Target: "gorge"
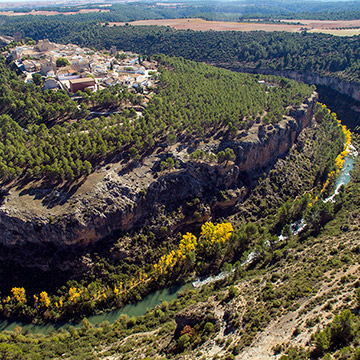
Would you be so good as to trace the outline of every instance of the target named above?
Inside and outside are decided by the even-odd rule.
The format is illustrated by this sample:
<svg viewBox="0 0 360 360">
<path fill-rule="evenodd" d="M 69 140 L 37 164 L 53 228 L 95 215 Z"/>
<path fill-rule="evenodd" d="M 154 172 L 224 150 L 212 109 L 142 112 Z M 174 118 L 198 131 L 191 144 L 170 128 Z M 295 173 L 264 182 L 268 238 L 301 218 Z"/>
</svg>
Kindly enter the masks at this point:
<svg viewBox="0 0 360 360">
<path fill-rule="evenodd" d="M 72 246 L 85 246 L 120 232 L 125 232 L 149 226 L 151 218 L 156 219 L 161 213 L 160 209 L 165 208 L 166 213 L 171 213 L 193 198 L 199 198 L 203 206 L 203 212 L 199 218 L 182 216 L 172 220 L 169 229 L 172 233 L 185 224 L 201 223 L 212 217 L 215 209 L 231 207 L 236 202 L 240 202 L 247 195 L 252 176 L 256 180 L 256 174 L 287 153 L 303 129 L 311 125 L 317 99 L 315 92 L 304 104 L 290 111 L 290 115 L 275 125 L 254 124 L 250 129 L 242 131 L 239 136 L 240 140 L 224 141 L 211 141 L 211 150 L 216 153 L 227 148 L 232 148 L 236 156 L 236 161 L 219 165 L 188 159 L 193 144 L 176 144 L 164 149 L 160 147 L 144 160 L 132 165 L 112 164 L 110 169 L 102 168 L 99 173 L 91 174 L 86 181 L 79 185 L 75 193 L 70 197 L 60 189 L 44 188 L 29 190 L 10 189 L 0 208 L 0 226 L 2 245 L 17 249 L 28 249 L 27 244 L 41 254 L 41 247 L 54 246 L 62 250 Z M 159 174 L 153 170 L 165 155 L 181 162 L 181 168 Z M 218 201 L 220 191 L 229 191 L 231 197 L 225 201 Z M 37 265 L 46 270 L 46 265 L 35 256 Z M 209 144 L 204 143 L 197 148 L 209 148 Z"/>
</svg>

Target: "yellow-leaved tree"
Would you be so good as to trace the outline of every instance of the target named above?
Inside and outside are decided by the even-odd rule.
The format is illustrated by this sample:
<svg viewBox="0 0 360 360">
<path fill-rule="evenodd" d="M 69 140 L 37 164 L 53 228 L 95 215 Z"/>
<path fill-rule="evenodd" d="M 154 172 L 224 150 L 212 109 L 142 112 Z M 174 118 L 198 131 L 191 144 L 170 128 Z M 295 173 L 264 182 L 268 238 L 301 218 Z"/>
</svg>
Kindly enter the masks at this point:
<svg viewBox="0 0 360 360">
<path fill-rule="evenodd" d="M 222 223 L 215 225 L 211 222 L 206 222 L 206 223 L 202 225 L 200 239 L 206 242 L 211 244 L 218 243 L 224 243 L 228 240 L 229 240 L 234 230 L 231 224 L 232 223 Z"/>
<path fill-rule="evenodd" d="M 40 299 L 39 299 L 41 304 L 46 307 L 49 307 L 50 303 L 50 299 L 47 293 L 48 292 L 42 291 L 40 294 Z"/>
<path fill-rule="evenodd" d="M 13 296 L 18 303 L 26 303 L 27 300 L 26 299 L 25 289 L 21 287 L 22 288 L 15 287 L 11 289 Z"/>
</svg>

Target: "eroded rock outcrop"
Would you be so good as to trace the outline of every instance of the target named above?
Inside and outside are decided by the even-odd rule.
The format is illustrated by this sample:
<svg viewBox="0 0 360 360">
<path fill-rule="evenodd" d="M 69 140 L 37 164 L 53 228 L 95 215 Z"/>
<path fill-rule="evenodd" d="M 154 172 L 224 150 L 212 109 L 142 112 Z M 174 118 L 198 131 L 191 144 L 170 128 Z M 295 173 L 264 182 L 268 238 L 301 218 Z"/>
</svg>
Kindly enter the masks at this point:
<svg viewBox="0 0 360 360">
<path fill-rule="evenodd" d="M 210 322 L 214 324 L 222 320 L 217 316 L 215 304 L 206 302 L 207 303 L 201 302 L 203 303 L 198 303 L 185 308 L 176 314 L 175 321 L 177 326 L 175 330 L 180 331 L 186 326 L 194 327 L 197 324 L 208 322 Z"/>
<path fill-rule="evenodd" d="M 271 75 L 284 77 L 292 79 L 301 82 L 312 85 L 326 86 L 340 93 L 348 96 L 357 101 L 360 101 L 360 83 L 355 82 L 351 82 L 334 77 L 326 76 L 311 72 L 300 72 L 293 70 L 279 70 L 260 68 L 256 68 L 240 67 L 234 68 L 230 67 L 232 70 L 242 72 L 251 73 L 255 73 L 267 75 Z"/>
<path fill-rule="evenodd" d="M 174 216 L 171 220 L 171 227 L 177 229 L 183 224 L 209 219 L 216 208 L 221 207 L 232 206 L 246 195 L 248 190 L 242 180 L 246 175 L 268 165 L 287 152 L 303 129 L 311 124 L 317 98 L 315 93 L 300 108 L 290 110 L 290 115 L 275 125 L 256 124 L 240 136 L 239 140 L 229 141 L 220 140 L 211 144 L 215 153 L 228 147 L 232 148 L 236 155 L 236 163 L 229 162 L 222 166 L 212 163 L 190 160 L 188 156 L 192 144 L 177 146 L 157 151 L 132 167 L 121 163 L 102 168 L 89 176 L 83 184 L 79 184 L 77 188 L 67 192 L 51 189 L 11 189 L 0 208 L 0 244 L 4 246 L 23 248 L 27 244 L 31 244 L 35 247 L 47 247 L 51 246 L 62 249 L 75 246 L 84 246 L 118 233 L 130 231 L 152 225 L 155 219 L 159 219 L 159 214 L 170 213 L 180 214 L 178 210 L 185 202 L 195 198 L 201 199 L 202 209 L 196 217 Z M 158 173 L 158 165 L 168 154 L 178 161 L 181 168 Z M 219 194 L 225 190 L 230 197 L 224 200 Z"/>
</svg>

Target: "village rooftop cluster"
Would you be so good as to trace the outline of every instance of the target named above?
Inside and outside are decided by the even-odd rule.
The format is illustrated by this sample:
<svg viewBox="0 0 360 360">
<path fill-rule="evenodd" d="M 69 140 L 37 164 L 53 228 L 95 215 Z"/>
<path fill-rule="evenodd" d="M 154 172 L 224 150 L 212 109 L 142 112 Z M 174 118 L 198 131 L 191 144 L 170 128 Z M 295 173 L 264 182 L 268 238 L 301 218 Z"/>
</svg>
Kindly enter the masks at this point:
<svg viewBox="0 0 360 360">
<path fill-rule="evenodd" d="M 118 84 L 126 86 L 135 90 L 146 90 L 153 85 L 153 76 L 156 71 L 156 64 L 148 61 L 142 61 L 142 58 L 135 54 L 128 52 L 118 52 L 116 47 L 112 47 L 109 51 L 97 52 L 87 48 L 81 48 L 73 44 L 62 45 L 53 43 L 46 39 L 41 41 L 40 39 L 36 45 L 27 44 L 13 48 L 8 56 L 8 60 L 14 61 L 19 70 L 25 75 L 25 82 L 32 82 L 34 74 L 38 73 L 42 75 L 44 89 L 55 89 L 59 88 L 72 93 L 89 88 L 94 91 L 110 86 Z"/>
</svg>

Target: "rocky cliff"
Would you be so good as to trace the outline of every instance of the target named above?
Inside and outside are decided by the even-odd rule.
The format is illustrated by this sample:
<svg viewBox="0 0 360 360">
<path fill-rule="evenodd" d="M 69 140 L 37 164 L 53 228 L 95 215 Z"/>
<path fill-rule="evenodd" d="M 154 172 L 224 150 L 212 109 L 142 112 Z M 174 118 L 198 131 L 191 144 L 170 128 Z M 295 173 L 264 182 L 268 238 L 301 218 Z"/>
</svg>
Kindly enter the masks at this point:
<svg viewBox="0 0 360 360">
<path fill-rule="evenodd" d="M 323 76 L 316 73 L 308 72 L 300 72 L 292 70 L 279 70 L 258 68 L 238 67 L 230 67 L 232 70 L 241 72 L 252 73 L 257 73 L 267 75 L 272 75 L 286 77 L 297 81 L 312 85 L 312 84 L 316 85 L 325 86 L 337 91 L 342 94 L 349 96 L 356 101 L 360 101 L 360 83 L 350 82 L 333 77 L 327 76 Z"/>
<path fill-rule="evenodd" d="M 216 208 L 231 206 L 245 196 L 248 190 L 243 181 L 246 176 L 267 165 L 286 153 L 302 130 L 311 124 L 317 97 L 316 93 L 298 108 L 290 110 L 290 115 L 275 125 L 256 124 L 250 129 L 239 134 L 238 139 L 231 141 L 214 140 L 209 144 L 199 144 L 205 147 L 211 146 L 215 152 L 230 147 L 235 151 L 236 163 L 229 162 L 222 166 L 212 163 L 190 160 L 189 155 L 193 149 L 193 144 L 174 145 L 170 148 L 159 148 L 152 154 L 135 164 L 118 163 L 105 166 L 89 176 L 84 182 L 71 189 L 31 188 L 31 184 L 21 189 L 14 188 L 10 189 L 0 209 L 0 244 L 5 247 L 23 249 L 30 247 L 34 251 L 44 247 L 65 249 L 80 245 L 88 245 L 115 234 L 138 229 L 146 226 L 169 225 L 169 230 L 178 229 L 181 225 L 204 221 L 210 218 Z M 167 171 L 159 171 L 159 163 L 170 155 L 181 165 L 178 169 Z M 196 216 L 187 216 L 183 210 L 184 204 L 196 198 L 201 199 Z M 222 196 L 225 191 L 227 197 Z"/>
</svg>

